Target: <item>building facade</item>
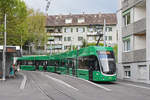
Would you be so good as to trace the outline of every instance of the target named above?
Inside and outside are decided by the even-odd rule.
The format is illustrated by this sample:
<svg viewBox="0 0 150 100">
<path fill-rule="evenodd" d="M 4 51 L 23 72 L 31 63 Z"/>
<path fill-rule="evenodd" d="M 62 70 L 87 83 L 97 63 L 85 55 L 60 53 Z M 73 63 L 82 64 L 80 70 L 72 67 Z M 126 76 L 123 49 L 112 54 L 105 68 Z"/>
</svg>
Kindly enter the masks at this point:
<svg viewBox="0 0 150 100">
<path fill-rule="evenodd" d="M 83 40 L 85 40 L 89 43 L 96 43 L 99 37 L 97 33 L 98 29 L 99 30 L 103 31 L 104 21 L 105 18 L 106 22 L 106 33 L 105 38 L 108 45 L 112 45 L 117 44 L 117 40 L 116 23 L 117 23 L 116 14 L 82 14 L 74 15 L 70 14 L 68 15 L 58 15 L 48 16 L 47 19 L 46 30 L 49 37 L 49 40 L 47 44 L 47 51 L 50 52 L 55 53 L 64 52 L 71 49 L 76 48 L 74 47 L 79 48 L 82 46 Z"/>
<path fill-rule="evenodd" d="M 118 77 L 122 79 L 125 79 L 133 81 L 144 82 L 149 83 L 150 77 L 150 63 L 149 65 L 150 59 L 150 39 L 150 16 L 149 18 L 150 12 L 150 8 L 148 5 L 150 4 L 150 0 L 118 0 L 119 4 L 119 9 L 117 13 L 118 23 L 117 27 L 118 31 L 118 73 Z"/>
</svg>

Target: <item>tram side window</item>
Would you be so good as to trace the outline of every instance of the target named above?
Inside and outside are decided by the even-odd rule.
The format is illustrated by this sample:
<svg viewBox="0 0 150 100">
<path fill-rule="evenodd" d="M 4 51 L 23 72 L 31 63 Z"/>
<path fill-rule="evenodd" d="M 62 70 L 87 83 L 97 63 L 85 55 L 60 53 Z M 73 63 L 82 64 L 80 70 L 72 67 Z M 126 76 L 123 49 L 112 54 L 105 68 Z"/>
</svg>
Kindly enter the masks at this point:
<svg viewBox="0 0 150 100">
<path fill-rule="evenodd" d="M 70 68 L 76 67 L 75 66 L 75 59 L 68 59 L 68 64 L 66 65 Z"/>
<path fill-rule="evenodd" d="M 97 57 L 93 55 L 92 56 L 80 57 L 78 60 L 79 69 L 90 69 L 94 70 L 99 71 L 100 69 Z"/>
<path fill-rule="evenodd" d="M 88 69 L 88 64 L 87 57 L 80 57 L 78 60 L 78 66 L 79 64 L 78 68 L 81 69 Z"/>
<path fill-rule="evenodd" d="M 49 60 L 48 62 L 48 66 L 57 66 L 57 62 L 54 60 Z"/>
<path fill-rule="evenodd" d="M 65 65 L 65 60 L 62 60 L 61 62 L 61 66 L 65 66 L 66 64 Z"/>
<path fill-rule="evenodd" d="M 23 61 L 22 60 L 21 65 L 33 65 L 35 63 L 32 61 Z"/>
</svg>

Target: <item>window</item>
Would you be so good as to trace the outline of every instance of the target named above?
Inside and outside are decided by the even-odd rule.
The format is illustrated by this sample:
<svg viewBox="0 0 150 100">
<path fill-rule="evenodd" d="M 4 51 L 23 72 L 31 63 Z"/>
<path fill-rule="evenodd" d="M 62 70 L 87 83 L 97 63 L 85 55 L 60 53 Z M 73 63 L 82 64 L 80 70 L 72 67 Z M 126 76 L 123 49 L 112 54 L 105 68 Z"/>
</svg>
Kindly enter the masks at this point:
<svg viewBox="0 0 150 100">
<path fill-rule="evenodd" d="M 124 51 L 128 51 L 131 50 L 130 45 L 130 39 L 126 39 L 128 40 L 124 40 L 123 43 L 124 47 Z"/>
<path fill-rule="evenodd" d="M 107 36 L 105 36 L 105 40 L 107 40 Z"/>
<path fill-rule="evenodd" d="M 73 28 L 71 28 L 71 32 L 73 32 Z"/>
<path fill-rule="evenodd" d="M 94 40 L 94 37 L 93 36 L 89 36 L 88 39 L 90 41 Z"/>
<path fill-rule="evenodd" d="M 66 33 L 66 28 L 64 28 L 64 32 Z"/>
<path fill-rule="evenodd" d="M 70 33 L 71 32 L 71 28 L 66 28 L 66 33 Z"/>
<path fill-rule="evenodd" d="M 109 36 L 109 41 L 113 40 L 112 39 L 112 36 Z"/>
<path fill-rule="evenodd" d="M 126 26 L 131 23 L 131 16 L 129 11 L 128 13 L 124 14 L 123 17 L 123 21 L 125 26 Z"/>
<path fill-rule="evenodd" d="M 55 31 L 57 33 L 61 33 L 61 28 L 56 28 Z"/>
<path fill-rule="evenodd" d="M 111 32 L 112 31 L 112 27 L 107 27 L 106 30 L 107 32 Z"/>
<path fill-rule="evenodd" d="M 68 49 L 67 48 L 67 46 L 64 46 L 64 50 Z"/>
<path fill-rule="evenodd" d="M 78 41 L 82 41 L 83 39 L 83 37 L 78 37 Z"/>
<path fill-rule="evenodd" d="M 83 32 L 85 32 L 85 28 L 83 28 Z"/>
<path fill-rule="evenodd" d="M 68 41 L 71 41 L 71 37 L 68 37 Z"/>
<path fill-rule="evenodd" d="M 93 28 L 89 28 L 89 32 L 94 32 L 94 29 Z"/>
<path fill-rule="evenodd" d="M 85 19 L 83 18 L 79 18 L 78 21 L 78 23 L 84 23 L 85 21 Z"/>
<path fill-rule="evenodd" d="M 112 27 L 106 27 L 105 30 L 107 32 L 111 32 L 112 31 Z"/>
<path fill-rule="evenodd" d="M 69 49 L 72 47 L 70 46 L 64 46 L 64 50 Z"/>
<path fill-rule="evenodd" d="M 124 78 L 130 78 L 131 76 L 130 66 L 124 66 Z"/>
<path fill-rule="evenodd" d="M 68 24 L 72 23 L 72 18 L 69 18 L 65 20 L 65 23 Z"/>
<path fill-rule="evenodd" d="M 78 32 L 78 28 L 76 28 L 76 32 Z"/>
<path fill-rule="evenodd" d="M 47 33 L 53 33 L 54 32 L 54 28 L 48 28 L 46 29 Z"/>
<path fill-rule="evenodd" d="M 66 41 L 66 37 L 64 37 L 64 41 Z"/>
<path fill-rule="evenodd" d="M 98 60 L 96 56 L 93 55 L 91 56 L 82 57 L 78 58 L 78 66 L 79 64 L 78 68 L 81 69 L 85 69 L 89 70 L 89 69 L 93 70 L 100 71 L 100 66 L 99 68 Z"/>
<path fill-rule="evenodd" d="M 78 32 L 83 33 L 83 28 L 78 28 Z"/>
</svg>

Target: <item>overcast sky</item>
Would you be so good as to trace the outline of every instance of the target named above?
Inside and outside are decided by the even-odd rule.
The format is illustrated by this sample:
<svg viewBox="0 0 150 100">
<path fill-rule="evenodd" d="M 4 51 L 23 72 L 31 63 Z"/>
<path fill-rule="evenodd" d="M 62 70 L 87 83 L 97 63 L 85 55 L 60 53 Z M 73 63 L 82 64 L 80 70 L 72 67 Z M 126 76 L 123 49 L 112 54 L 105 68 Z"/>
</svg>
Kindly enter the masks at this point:
<svg viewBox="0 0 150 100">
<path fill-rule="evenodd" d="M 50 0 L 52 1 L 50 6 L 48 12 L 49 15 L 64 14 L 68 14 L 70 13 L 75 14 L 84 13 L 82 12 L 89 13 L 100 13 L 98 12 L 105 13 L 115 13 L 117 9 L 117 0 Z M 35 10 L 39 10 L 43 12 L 45 12 L 47 1 L 45 0 L 24 0 L 28 6 L 30 8 L 34 8 Z"/>
</svg>

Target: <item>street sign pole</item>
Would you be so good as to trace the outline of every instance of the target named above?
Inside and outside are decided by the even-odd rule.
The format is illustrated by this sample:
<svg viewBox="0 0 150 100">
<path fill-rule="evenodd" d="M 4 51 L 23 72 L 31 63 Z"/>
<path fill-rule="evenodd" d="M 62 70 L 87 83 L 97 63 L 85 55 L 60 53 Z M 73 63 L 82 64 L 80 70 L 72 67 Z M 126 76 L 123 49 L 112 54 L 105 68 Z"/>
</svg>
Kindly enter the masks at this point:
<svg viewBox="0 0 150 100">
<path fill-rule="evenodd" d="M 7 80 L 5 79 L 6 75 L 5 76 L 6 72 L 5 74 L 6 71 L 6 33 L 7 35 L 6 30 L 6 15 L 5 13 L 4 24 L 4 40 L 3 53 L 3 75 L 2 80 Z"/>
</svg>

